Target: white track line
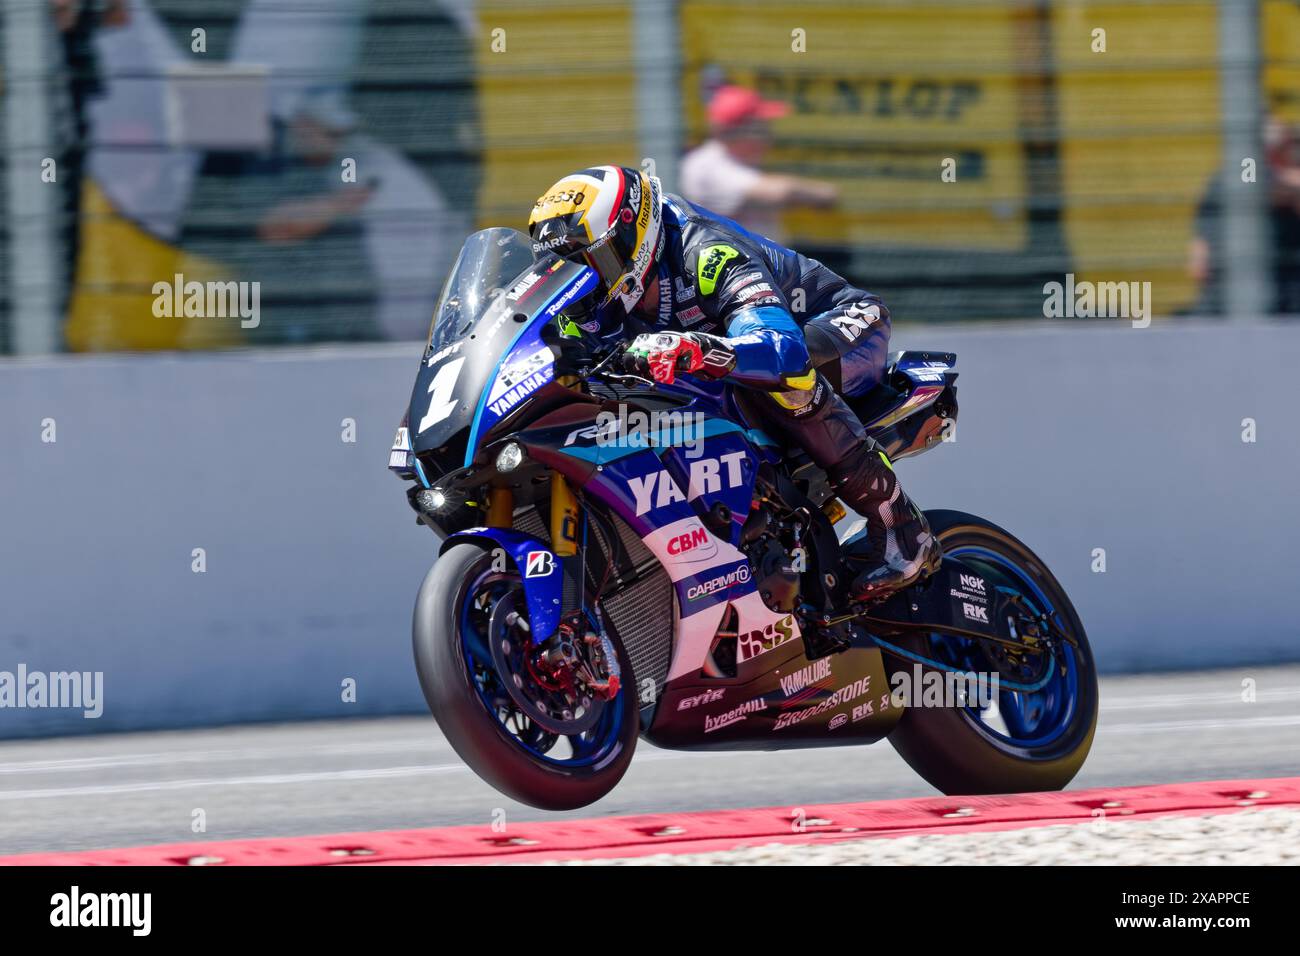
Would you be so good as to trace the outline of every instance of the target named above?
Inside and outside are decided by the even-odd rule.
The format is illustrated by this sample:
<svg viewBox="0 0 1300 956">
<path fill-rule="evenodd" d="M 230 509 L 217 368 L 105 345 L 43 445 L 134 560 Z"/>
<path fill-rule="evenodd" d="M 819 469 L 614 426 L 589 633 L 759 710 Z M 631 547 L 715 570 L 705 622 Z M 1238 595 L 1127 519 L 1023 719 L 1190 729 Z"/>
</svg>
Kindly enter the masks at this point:
<svg viewBox="0 0 1300 956">
<path fill-rule="evenodd" d="M 45 799 L 70 796 L 102 795 L 237 786 L 254 786 L 309 783 L 330 780 L 388 779 L 468 770 L 464 764 L 398 767 L 236 777 L 187 779 L 52 789 L 0 791 L 0 800 Z"/>
<path fill-rule="evenodd" d="M 382 779 L 467 771 L 466 764 L 441 764 L 308 772 L 293 774 L 272 774 L 140 782 L 124 784 L 0 791 L 0 800 L 45 799 L 72 796 L 103 795 L 187 789 L 312 783 L 321 781 Z M 1263 727 L 1300 726 L 1300 714 L 1274 717 L 1260 717 L 1229 720 L 1209 720 L 1111 725 L 1103 728 L 1102 735 L 1139 734 L 1158 732 L 1197 732 L 1220 729 L 1236 730 Z M 703 752 L 645 751 L 635 759 L 637 763 L 665 760 L 704 759 L 752 755 L 751 751 Z"/>
</svg>

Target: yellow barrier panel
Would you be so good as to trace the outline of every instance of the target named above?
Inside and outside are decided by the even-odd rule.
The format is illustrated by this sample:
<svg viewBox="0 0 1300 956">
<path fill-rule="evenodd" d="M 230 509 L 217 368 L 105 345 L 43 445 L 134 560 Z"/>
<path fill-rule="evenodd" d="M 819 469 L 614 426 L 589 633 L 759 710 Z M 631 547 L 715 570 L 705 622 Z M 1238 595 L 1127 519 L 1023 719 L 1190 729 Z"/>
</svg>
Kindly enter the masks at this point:
<svg viewBox="0 0 1300 956">
<path fill-rule="evenodd" d="M 175 246 L 159 240 L 118 214 L 102 190 L 88 178 L 83 185 L 83 218 L 77 268 L 77 282 L 69 308 L 65 332 L 68 349 L 80 351 L 221 348 L 240 344 L 239 318 L 156 317 L 154 313 L 153 283 L 161 281 L 171 282 L 177 272 L 196 282 L 228 280 L 231 272 L 212 260 L 188 254 Z"/>
<path fill-rule="evenodd" d="M 790 104 L 791 114 L 775 123 L 777 141 L 768 165 L 836 182 L 843 200 L 840 211 L 790 214 L 784 223 L 794 242 L 1015 252 L 1025 244 L 1025 164 L 1018 136 L 1022 81 L 1017 67 L 1016 8 L 1014 4 L 772 3 L 733 4 L 687 0 L 681 6 L 685 105 L 691 144 L 707 136 L 701 90 L 704 70 L 721 69 L 729 81 L 749 85 Z M 943 159 L 957 159 L 956 182 L 940 181 Z M 801 38 L 807 52 L 797 52 Z"/>
<path fill-rule="evenodd" d="M 569 172 L 591 165 L 614 163 L 638 167 L 632 38 L 627 4 L 564 2 L 531 6 L 505 0 L 485 0 L 477 6 L 480 29 L 476 49 L 484 163 L 479 209 L 479 227 L 504 225 L 524 230 L 531 206 L 545 188 Z"/>
</svg>

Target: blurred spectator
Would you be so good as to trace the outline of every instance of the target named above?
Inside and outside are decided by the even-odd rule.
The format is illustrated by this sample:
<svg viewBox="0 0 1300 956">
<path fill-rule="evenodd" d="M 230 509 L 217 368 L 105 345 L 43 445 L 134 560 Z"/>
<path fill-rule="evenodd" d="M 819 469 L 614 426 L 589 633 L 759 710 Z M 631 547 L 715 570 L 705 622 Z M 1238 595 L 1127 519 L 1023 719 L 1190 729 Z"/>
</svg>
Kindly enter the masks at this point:
<svg viewBox="0 0 1300 956">
<path fill-rule="evenodd" d="M 1260 172 L 1260 180 L 1268 191 L 1269 240 L 1272 246 L 1274 289 L 1272 311 L 1286 314 L 1300 314 L 1300 139 L 1295 131 L 1274 117 L 1265 125 L 1266 165 Z M 1211 180 L 1197 209 L 1194 237 L 1189 245 L 1187 269 L 1189 276 L 1200 286 L 1200 293 L 1193 311 L 1208 314 L 1219 314 L 1224 311 L 1223 290 L 1223 263 L 1230 250 L 1226 250 L 1223 238 L 1224 182 L 1220 171 Z"/>
<path fill-rule="evenodd" d="M 763 172 L 759 167 L 772 143 L 771 121 L 787 114 L 786 103 L 762 99 L 755 90 L 733 85 L 719 87 L 707 106 L 711 137 L 684 157 L 681 170 L 681 192 L 689 200 L 735 220 L 751 231 L 783 243 L 779 219 L 782 210 L 792 207 L 831 207 L 839 197 L 835 186 L 829 183 L 790 175 Z"/>
<path fill-rule="evenodd" d="M 339 169 L 357 122 L 337 88 L 315 88 L 308 91 L 287 121 L 273 120 L 273 145 L 267 153 L 209 153 L 194 187 L 190 209 L 207 211 L 204 216 L 191 215 L 181 238 L 182 247 L 234 265 L 242 278 L 260 281 L 264 323 L 247 337 L 258 344 L 371 339 L 379 337 L 374 322 L 375 283 L 364 243 L 363 208 L 373 195 L 378 181 L 342 182 Z"/>
</svg>

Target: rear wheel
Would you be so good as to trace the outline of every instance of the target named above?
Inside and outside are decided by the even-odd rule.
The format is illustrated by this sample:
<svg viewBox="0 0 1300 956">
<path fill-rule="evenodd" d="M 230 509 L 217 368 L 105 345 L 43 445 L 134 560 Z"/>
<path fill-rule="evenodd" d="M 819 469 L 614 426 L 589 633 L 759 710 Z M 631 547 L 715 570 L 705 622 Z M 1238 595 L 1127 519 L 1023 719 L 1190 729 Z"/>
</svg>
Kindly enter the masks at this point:
<svg viewBox="0 0 1300 956">
<path fill-rule="evenodd" d="M 437 560 L 421 586 L 414 614 L 413 639 L 418 677 L 431 710 L 455 751 L 483 778 L 504 793 L 532 806 L 553 810 L 575 809 L 597 801 L 616 785 L 631 761 L 639 728 L 630 664 L 618 648 L 622 687 L 611 700 L 556 684 L 537 666 L 519 574 L 494 570 L 491 552 L 478 543 L 466 542 L 453 545 Z"/>
<path fill-rule="evenodd" d="M 973 566 L 999 590 L 1017 593 L 1026 622 L 1044 615 L 1070 639 L 1057 642 L 1051 653 L 1010 653 L 996 644 L 942 634 L 909 635 L 899 639 L 900 645 L 915 654 L 958 670 L 998 675 L 999 688 L 991 706 L 908 707 L 889 739 L 895 748 L 922 777 L 947 795 L 1060 790 L 1077 774 L 1090 750 L 1097 722 L 1098 690 L 1094 661 L 1084 629 L 1063 588 L 1047 568 L 1027 547 L 1001 528 L 975 516 L 953 511 L 930 511 L 926 515 L 945 552 Z M 911 672 L 915 662 L 890 655 L 890 670 Z"/>
</svg>

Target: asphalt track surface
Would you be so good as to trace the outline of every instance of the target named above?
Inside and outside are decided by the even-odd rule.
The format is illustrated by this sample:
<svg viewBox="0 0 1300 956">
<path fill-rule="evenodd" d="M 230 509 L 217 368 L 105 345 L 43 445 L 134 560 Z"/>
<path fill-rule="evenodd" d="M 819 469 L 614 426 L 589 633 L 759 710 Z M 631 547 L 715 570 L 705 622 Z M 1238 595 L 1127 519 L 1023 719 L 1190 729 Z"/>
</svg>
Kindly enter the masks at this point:
<svg viewBox="0 0 1300 956">
<path fill-rule="evenodd" d="M 108 735 L 0 743 L 0 855 L 208 840 L 415 828 L 514 821 L 750 807 L 852 802 L 932 795 L 936 792 L 912 772 L 885 741 L 873 746 L 767 753 L 695 754 L 661 751 L 642 742 L 629 772 L 610 796 L 590 807 L 565 815 L 538 811 L 503 798 L 464 767 L 429 717 L 243 726 L 178 732 Z M 1300 770 L 1300 666 L 1115 677 L 1103 680 L 1101 721 L 1091 756 L 1071 788 L 1296 775 Z M 1243 681 L 1253 681 L 1254 701 L 1243 701 Z M 200 809 L 207 829 L 196 833 L 191 824 Z"/>
</svg>

